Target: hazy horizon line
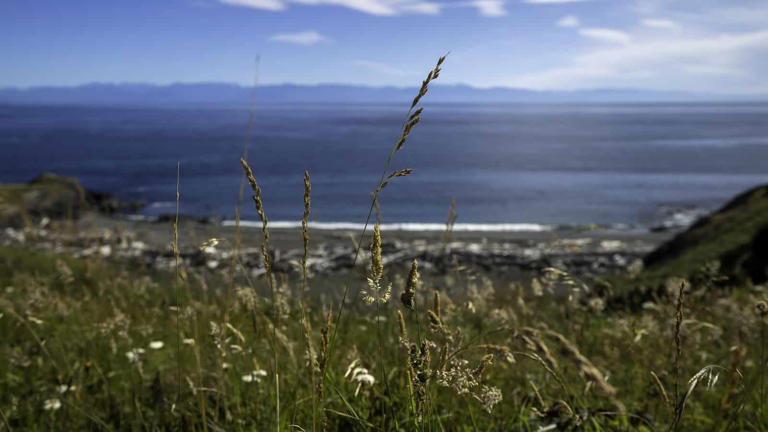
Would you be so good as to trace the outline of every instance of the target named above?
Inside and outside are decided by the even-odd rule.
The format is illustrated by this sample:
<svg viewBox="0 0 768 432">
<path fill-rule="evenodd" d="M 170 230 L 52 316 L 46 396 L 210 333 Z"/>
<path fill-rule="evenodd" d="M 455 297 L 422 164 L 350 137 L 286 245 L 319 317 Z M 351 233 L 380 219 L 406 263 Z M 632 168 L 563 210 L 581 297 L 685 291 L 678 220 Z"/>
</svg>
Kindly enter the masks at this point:
<svg viewBox="0 0 768 432">
<path fill-rule="evenodd" d="M 540 88 L 498 85 L 490 86 L 480 86 L 467 83 L 450 83 L 434 84 L 434 87 L 443 87 L 466 88 L 479 91 L 496 90 L 500 89 L 541 93 L 567 93 L 612 91 L 633 92 L 666 93 L 697 95 L 735 96 L 764 96 L 768 97 L 768 93 L 740 92 L 719 93 L 715 91 L 705 92 L 698 91 L 635 87 L 605 87 L 555 88 Z M 143 81 L 90 81 L 76 84 L 5 85 L 0 85 L 0 90 L 4 91 L 13 90 L 21 91 L 43 89 L 71 89 L 100 86 L 107 87 L 153 87 L 157 88 L 178 86 L 213 85 L 235 87 L 242 89 L 251 89 L 255 86 L 235 82 L 221 81 L 177 81 L 165 83 L 155 83 Z M 404 90 L 417 88 L 417 85 L 382 85 L 355 83 L 335 82 L 302 83 L 287 82 L 257 84 L 255 88 L 270 87 L 345 87 L 371 89 L 385 89 Z"/>
</svg>

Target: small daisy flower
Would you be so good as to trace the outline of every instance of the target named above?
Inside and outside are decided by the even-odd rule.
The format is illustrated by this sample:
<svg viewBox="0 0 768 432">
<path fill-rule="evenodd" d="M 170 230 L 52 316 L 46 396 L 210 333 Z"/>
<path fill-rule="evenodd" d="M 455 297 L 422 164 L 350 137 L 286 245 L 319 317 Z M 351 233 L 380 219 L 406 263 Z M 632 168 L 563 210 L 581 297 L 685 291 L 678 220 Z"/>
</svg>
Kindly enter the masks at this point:
<svg viewBox="0 0 768 432">
<path fill-rule="evenodd" d="M 363 367 L 357 366 L 358 360 L 356 359 L 349 365 L 346 372 L 344 376 L 346 378 L 348 377 L 352 382 L 356 382 L 357 386 L 355 392 L 355 396 L 359 395 L 360 388 L 365 384 L 372 387 L 375 382 L 375 377 L 371 375 L 367 369 Z"/>
<path fill-rule="evenodd" d="M 149 348 L 156 350 L 162 349 L 164 346 L 164 342 L 162 341 L 153 341 L 149 343 Z"/>
<path fill-rule="evenodd" d="M 247 383 L 254 382 L 259 382 L 261 377 L 267 376 L 267 372 L 264 370 L 255 370 L 250 373 L 241 377 L 242 381 Z"/>
<path fill-rule="evenodd" d="M 56 389 L 58 393 L 63 394 L 69 391 L 73 391 L 76 390 L 76 386 L 72 385 L 63 384 L 58 386 L 57 385 Z"/>
<path fill-rule="evenodd" d="M 129 351 L 125 354 L 129 361 L 129 362 L 133 363 L 137 363 L 140 361 L 141 357 L 145 352 L 145 350 L 141 348 L 134 348 Z"/>
<path fill-rule="evenodd" d="M 49 411 L 55 411 L 61 408 L 62 405 L 60 400 L 56 398 L 51 398 L 53 399 L 48 399 L 44 401 L 43 408 L 44 410 Z"/>
</svg>

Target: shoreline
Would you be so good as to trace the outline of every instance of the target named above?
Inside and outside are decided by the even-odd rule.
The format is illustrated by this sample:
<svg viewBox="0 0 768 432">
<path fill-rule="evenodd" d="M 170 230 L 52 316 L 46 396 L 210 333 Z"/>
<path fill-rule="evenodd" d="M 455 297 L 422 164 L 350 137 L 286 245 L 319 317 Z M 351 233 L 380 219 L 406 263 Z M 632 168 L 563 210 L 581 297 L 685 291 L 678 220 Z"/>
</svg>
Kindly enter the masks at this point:
<svg viewBox="0 0 768 432">
<path fill-rule="evenodd" d="M 457 265 L 479 274 L 500 274 L 516 279 L 548 267 L 555 267 L 580 275 L 607 275 L 638 271 L 642 266 L 642 258 L 674 235 L 677 231 L 653 232 L 624 231 L 595 227 L 566 229 L 504 230 L 453 230 L 448 245 L 444 244 L 445 224 L 441 230 L 436 229 L 439 224 L 432 224 L 431 229 L 419 230 L 414 224 L 398 230 L 396 224 L 383 231 L 384 261 L 387 266 L 408 266 L 414 258 L 425 271 L 444 271 Z M 0 243 L 7 246 L 33 247 L 80 257 L 99 256 L 106 259 L 127 260 L 161 270 L 172 270 L 175 258 L 170 247 L 172 220 L 155 221 L 139 220 L 125 216 L 110 216 L 88 211 L 75 221 L 44 221 L 36 226 L 23 229 L 6 228 L 0 235 Z M 228 271 L 236 228 L 234 224 L 205 221 L 181 216 L 179 223 L 179 246 L 182 260 L 187 267 L 215 273 Z M 352 265 L 355 248 L 362 226 L 343 225 L 328 229 L 323 224 L 312 223 L 310 227 L 309 269 L 314 274 L 335 274 L 353 269 Z M 270 223 L 271 245 L 275 269 L 281 273 L 294 274 L 303 254 L 303 242 L 299 223 Z M 240 226 L 242 266 L 254 277 L 264 273 L 260 249 L 262 240 L 261 225 L 245 222 Z M 359 268 L 367 262 L 366 238 L 358 263 Z"/>
</svg>

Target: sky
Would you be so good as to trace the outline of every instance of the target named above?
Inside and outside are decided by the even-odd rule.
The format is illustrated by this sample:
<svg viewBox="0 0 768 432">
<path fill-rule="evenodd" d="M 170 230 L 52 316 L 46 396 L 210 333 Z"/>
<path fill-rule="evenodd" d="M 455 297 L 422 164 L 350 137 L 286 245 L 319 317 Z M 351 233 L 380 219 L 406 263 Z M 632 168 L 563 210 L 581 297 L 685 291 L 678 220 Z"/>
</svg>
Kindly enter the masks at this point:
<svg viewBox="0 0 768 432">
<path fill-rule="evenodd" d="M 418 85 L 439 56 L 450 52 L 440 82 L 484 87 L 503 86 L 547 90 L 602 88 L 626 88 L 738 94 L 768 93 L 768 0 L 143 0 L 121 1 L 87 0 L 3 0 L 0 4 L 0 86 L 76 85 L 94 82 L 125 83 L 225 82 L 252 85 L 259 56 L 258 79 L 259 84 L 297 83 L 304 84 L 331 83 L 408 86 Z"/>
</svg>

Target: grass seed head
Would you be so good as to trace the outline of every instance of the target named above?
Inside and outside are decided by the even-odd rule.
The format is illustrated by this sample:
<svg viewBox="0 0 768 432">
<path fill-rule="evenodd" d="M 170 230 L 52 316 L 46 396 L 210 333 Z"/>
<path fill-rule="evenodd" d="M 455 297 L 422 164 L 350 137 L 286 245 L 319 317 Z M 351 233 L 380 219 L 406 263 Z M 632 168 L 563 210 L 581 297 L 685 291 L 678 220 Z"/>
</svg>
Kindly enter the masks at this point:
<svg viewBox="0 0 768 432">
<path fill-rule="evenodd" d="M 379 224 L 377 223 L 374 227 L 371 248 L 371 279 L 377 283 L 382 278 L 383 274 L 382 252 L 381 245 L 381 236 Z"/>
<path fill-rule="evenodd" d="M 405 289 L 401 296 L 401 301 L 404 307 L 413 310 L 415 309 L 415 293 L 420 281 L 419 280 L 418 264 L 416 260 L 414 260 L 411 267 Z"/>
</svg>

